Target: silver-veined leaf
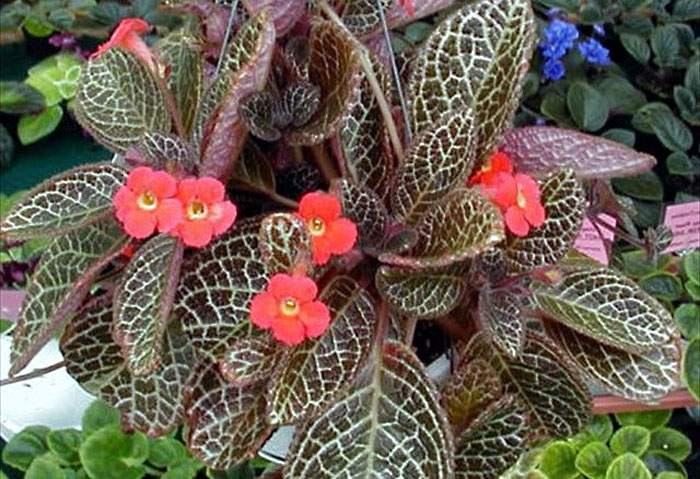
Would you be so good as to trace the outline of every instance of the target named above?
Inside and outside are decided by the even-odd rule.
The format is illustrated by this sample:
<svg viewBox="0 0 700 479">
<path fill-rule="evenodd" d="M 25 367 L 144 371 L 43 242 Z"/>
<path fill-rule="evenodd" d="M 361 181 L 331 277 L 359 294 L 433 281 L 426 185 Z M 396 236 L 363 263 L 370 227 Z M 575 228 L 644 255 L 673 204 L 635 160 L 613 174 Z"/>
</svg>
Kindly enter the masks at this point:
<svg viewBox="0 0 700 479">
<path fill-rule="evenodd" d="M 25 194 L 2 219 L 0 230 L 3 238 L 21 240 L 44 236 L 53 236 L 94 222 L 111 215 L 113 208 L 113 198 L 119 188 L 125 184 L 128 175 L 124 169 L 108 163 L 100 163 L 92 165 L 78 167 L 50 178 Z"/>
<path fill-rule="evenodd" d="M 478 304 L 479 318 L 485 330 L 496 345 L 510 357 L 517 357 L 520 353 L 524 344 L 525 326 L 520 304 L 520 298 L 515 294 L 506 290 L 493 290 L 488 286 L 484 286 L 480 291 Z"/>
<path fill-rule="evenodd" d="M 311 268 L 312 264 L 311 258 L 312 254 L 311 238 L 308 227 L 305 221 L 297 215 L 288 213 L 276 213 L 263 218 L 260 228 L 259 248 L 263 260 L 267 265 L 267 269 L 270 275 L 281 273 L 291 274 L 298 266 L 302 266 L 307 270 Z"/>
<path fill-rule="evenodd" d="M 120 344 L 128 371 L 135 376 L 146 376 L 156 371 L 160 364 L 163 338 L 169 322 L 175 294 L 179 280 L 184 248 L 183 244 L 176 238 L 166 235 L 157 235 L 141 246 L 124 271 L 114 295 L 114 339 Z"/>
<path fill-rule="evenodd" d="M 382 8 L 385 12 L 392 4 L 391 0 L 349 0 L 345 5 L 341 18 L 345 26 L 356 36 L 362 36 L 371 32 L 381 26 L 381 18 L 379 8 Z"/>
<path fill-rule="evenodd" d="M 249 14 L 254 15 L 264 9 L 270 8 L 272 14 L 272 18 L 276 31 L 277 37 L 283 37 L 298 22 L 306 11 L 307 3 L 305 0 L 241 0 Z"/>
<path fill-rule="evenodd" d="M 452 436 L 437 398 L 435 389 L 418 358 L 404 346 L 389 340 L 358 379 L 355 388 L 328 409 L 319 417 L 299 428 L 288 453 L 289 461 L 285 464 L 284 478 L 335 479 L 339 477 L 389 478 L 396 479 L 450 479 L 454 474 Z"/>
<path fill-rule="evenodd" d="M 112 218 L 72 231 L 55 239 L 42 255 L 40 262 L 29 283 L 17 323 L 13 330 L 13 343 L 10 357 L 12 365 L 8 375 L 13 375 L 23 369 L 36 354 L 69 319 L 74 310 L 81 304 L 94 280 L 103 268 L 122 251 L 128 241 L 120 226 Z"/>
<path fill-rule="evenodd" d="M 319 339 L 311 339 L 290 351 L 271 383 L 267 397 L 269 421 L 273 424 L 295 423 L 318 414 L 336 398 L 340 392 L 348 387 L 367 358 L 367 352 L 371 347 L 376 321 L 375 306 L 370 294 L 350 278 L 341 276 L 334 279 L 322 292 L 319 299 L 327 305 L 331 313 L 332 322 L 328 330 Z"/>
<path fill-rule="evenodd" d="M 339 198 L 342 207 L 343 215 L 355 223 L 358 230 L 358 245 L 362 248 L 374 252 L 386 237 L 389 224 L 389 214 L 382 200 L 374 191 L 344 179 L 332 181 L 330 192 Z"/>
<path fill-rule="evenodd" d="M 276 191 L 276 182 L 275 173 L 270 162 L 253 141 L 247 141 L 234 169 L 232 180 L 235 189 L 240 190 L 251 191 L 257 193 L 268 193 Z"/>
<path fill-rule="evenodd" d="M 224 355 L 219 364 L 220 371 L 225 380 L 236 386 L 245 386 L 249 384 L 271 376 L 279 364 L 286 349 L 280 342 L 268 335 L 246 338 L 235 342 L 231 348 Z"/>
<path fill-rule="evenodd" d="M 145 131 L 170 132 L 171 118 L 167 108 L 164 94 L 152 72 L 133 54 L 119 48 L 110 48 L 99 56 L 90 60 L 83 66 L 76 93 L 74 113 L 81 126 L 90 132 L 95 139 L 112 151 L 122 154 L 130 147 L 138 142 Z"/>
<path fill-rule="evenodd" d="M 199 162 L 196 151 L 192 145 L 175 135 L 156 132 L 144 132 L 141 141 L 132 148 L 136 153 L 136 160 L 141 163 L 144 163 L 156 169 L 165 170 L 177 173 L 187 173 L 191 174 L 196 172 Z M 132 155 L 132 149 L 126 155 L 129 160 Z"/>
</svg>

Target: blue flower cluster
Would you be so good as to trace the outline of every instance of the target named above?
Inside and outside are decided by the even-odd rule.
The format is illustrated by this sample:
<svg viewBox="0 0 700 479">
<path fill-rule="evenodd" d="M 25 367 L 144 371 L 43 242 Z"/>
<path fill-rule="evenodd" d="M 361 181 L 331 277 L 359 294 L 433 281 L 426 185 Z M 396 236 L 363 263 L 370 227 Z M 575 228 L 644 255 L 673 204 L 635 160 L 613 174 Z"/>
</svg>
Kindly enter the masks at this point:
<svg viewBox="0 0 700 479">
<path fill-rule="evenodd" d="M 565 76 L 566 70 L 562 59 L 573 46 L 580 35 L 575 25 L 555 18 L 547 26 L 544 32 L 544 37 L 540 43 L 540 49 L 545 60 L 543 67 L 543 75 L 550 80 L 559 80 Z M 609 51 L 596 40 L 592 38 L 578 44 L 578 50 L 588 62 L 603 66 L 610 65 Z"/>
</svg>

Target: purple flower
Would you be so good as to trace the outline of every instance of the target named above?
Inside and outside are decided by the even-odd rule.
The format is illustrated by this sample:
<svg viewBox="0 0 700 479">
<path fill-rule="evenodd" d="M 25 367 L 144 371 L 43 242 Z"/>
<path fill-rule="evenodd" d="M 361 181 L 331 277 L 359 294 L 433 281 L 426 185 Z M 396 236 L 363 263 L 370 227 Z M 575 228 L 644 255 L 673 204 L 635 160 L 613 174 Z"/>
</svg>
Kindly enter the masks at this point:
<svg viewBox="0 0 700 479">
<path fill-rule="evenodd" d="M 76 46 L 76 38 L 74 34 L 68 33 L 59 33 L 51 36 L 48 41 L 53 46 L 61 49 L 61 51 L 70 50 L 74 50 Z"/>
<path fill-rule="evenodd" d="M 578 49 L 581 54 L 588 62 L 604 66 L 610 65 L 609 50 L 604 47 L 596 40 L 592 38 L 584 42 L 578 44 Z"/>
<path fill-rule="evenodd" d="M 562 61 L 558 59 L 549 59 L 544 62 L 543 68 L 543 73 L 546 79 L 556 81 L 562 79 L 565 75 L 566 72 L 565 67 Z"/>
<path fill-rule="evenodd" d="M 605 28 L 603 23 L 597 23 L 593 25 L 593 27 L 594 33 L 600 36 L 604 36 L 605 34 Z"/>
<path fill-rule="evenodd" d="M 535 121 L 535 125 L 539 126 L 543 126 L 546 125 L 546 121 L 544 118 L 538 117 Z"/>
<path fill-rule="evenodd" d="M 569 49 L 573 47 L 574 41 L 578 38 L 579 33 L 575 25 L 561 20 L 554 20 L 546 26 L 544 33 L 544 37 L 540 43 L 540 48 L 544 57 L 550 59 L 558 59 L 564 56 Z"/>
</svg>

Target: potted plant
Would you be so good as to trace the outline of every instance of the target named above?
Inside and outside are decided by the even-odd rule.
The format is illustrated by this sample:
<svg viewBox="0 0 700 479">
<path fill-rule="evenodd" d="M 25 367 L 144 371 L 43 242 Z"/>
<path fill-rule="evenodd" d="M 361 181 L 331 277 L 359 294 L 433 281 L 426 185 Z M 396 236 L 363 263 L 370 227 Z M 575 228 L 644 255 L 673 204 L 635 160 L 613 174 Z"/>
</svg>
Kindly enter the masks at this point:
<svg viewBox="0 0 700 479">
<path fill-rule="evenodd" d="M 88 165 L 59 175 L 32 190 L 1 220 L 3 238 L 54 237 L 31 280 L 14 336 L 11 374 L 18 374 L 54 333 L 65 327 L 60 343 L 68 371 L 83 387 L 121 410 L 123 427 L 159 437 L 186 423 L 188 449 L 212 469 L 225 469 L 256 454 L 275 428 L 292 424 L 297 429 L 284 467 L 268 477 L 309 478 L 352 476 L 451 478 L 498 477 L 537 439 L 573 436 L 590 421 L 592 401 L 585 378 L 617 395 L 641 402 L 655 402 L 679 385 L 679 334 L 664 307 L 628 278 L 570 251 L 588 206 L 615 215 L 621 211 L 613 197 L 588 196 L 586 186 L 647 170 L 655 159 L 608 140 L 569 130 L 546 127 L 510 128 L 536 37 L 530 0 L 478 0 L 447 14 L 410 61 L 408 81 L 397 84 L 385 65 L 387 43 L 364 44 L 360 39 L 381 32 L 383 18 L 390 28 L 446 8 L 448 2 L 402 3 L 381 8 L 349 1 L 339 12 L 322 0 L 311 10 L 302 1 L 277 4 L 244 3 L 245 12 L 212 4 L 182 5 L 200 17 L 202 29 L 177 30 L 150 49 L 138 38 L 148 26 L 132 19 L 83 67 L 75 101 L 76 117 L 96 140 L 120 156 L 119 162 Z M 412 348 L 419 320 L 433 322 L 452 339 L 452 375 L 439 392 Z"/>
</svg>

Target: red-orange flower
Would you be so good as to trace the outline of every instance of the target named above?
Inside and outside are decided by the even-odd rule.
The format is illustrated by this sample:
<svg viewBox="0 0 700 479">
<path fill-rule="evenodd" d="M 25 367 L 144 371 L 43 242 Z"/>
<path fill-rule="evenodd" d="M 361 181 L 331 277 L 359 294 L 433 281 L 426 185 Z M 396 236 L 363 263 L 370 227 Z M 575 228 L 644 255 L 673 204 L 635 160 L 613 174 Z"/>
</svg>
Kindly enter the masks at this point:
<svg viewBox="0 0 700 479">
<path fill-rule="evenodd" d="M 530 227 L 540 227 L 545 221 L 545 210 L 541 203 L 541 193 L 538 185 L 530 176 L 523 174 L 510 175 L 502 173 L 494 179 L 491 187 L 483 189 L 486 193 L 502 211 L 508 229 L 517 236 L 524 237 L 529 234 Z"/>
<path fill-rule="evenodd" d="M 231 227 L 235 220 L 237 213 L 235 205 L 229 201 L 225 200 L 225 189 L 222 183 L 215 178 L 207 177 L 197 178 L 190 178 L 180 181 L 177 192 L 177 198 L 180 202 L 183 213 L 183 218 L 171 234 L 180 237 L 185 245 L 193 247 L 201 247 L 207 245 L 213 237 L 222 234 Z"/>
<path fill-rule="evenodd" d="M 496 180 L 499 174 L 503 173 L 512 174 L 513 170 L 513 165 L 509 157 L 505 153 L 497 152 L 491 156 L 481 169 L 479 170 L 469 179 L 468 184 L 470 186 L 480 183 L 488 187 Z"/>
<path fill-rule="evenodd" d="M 307 222 L 312 239 L 313 247 L 313 257 L 314 263 L 321 265 L 326 263 L 332 254 L 339 255 L 344 254 L 352 249 L 357 238 L 357 229 L 355 224 L 347 218 L 341 217 L 341 206 L 338 200 L 330 194 L 319 192 L 307 193 L 301 200 L 298 213 Z"/>
<path fill-rule="evenodd" d="M 89 58 L 97 57 L 109 49 L 116 46 L 132 52 L 148 65 L 153 67 L 153 55 L 151 51 L 144 41 L 139 36 L 149 31 L 151 27 L 146 21 L 138 18 L 126 18 L 120 22 L 108 41 L 100 45 L 96 51 Z"/>
<path fill-rule="evenodd" d="M 250 315 L 252 323 L 261 329 L 271 329 L 275 338 L 284 344 L 290 346 L 299 344 L 307 337 L 319 337 L 326 331 L 330 322 L 330 313 L 327 307 L 323 302 L 316 300 L 318 291 L 315 282 L 306 276 L 292 276 L 285 274 L 276 274 L 271 278 L 265 291 L 259 293 L 253 298 L 250 308 Z"/>
<path fill-rule="evenodd" d="M 123 225 L 125 230 L 130 236 L 140 239 L 150 236 L 157 228 L 159 232 L 169 232 L 176 226 L 183 216 L 181 204 L 178 200 L 173 198 L 177 190 L 176 181 L 171 175 L 163 171 L 155 171 L 147 167 L 140 167 L 131 171 L 128 177 L 126 185 L 118 190 L 113 200 L 117 218 Z"/>
</svg>

